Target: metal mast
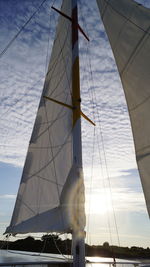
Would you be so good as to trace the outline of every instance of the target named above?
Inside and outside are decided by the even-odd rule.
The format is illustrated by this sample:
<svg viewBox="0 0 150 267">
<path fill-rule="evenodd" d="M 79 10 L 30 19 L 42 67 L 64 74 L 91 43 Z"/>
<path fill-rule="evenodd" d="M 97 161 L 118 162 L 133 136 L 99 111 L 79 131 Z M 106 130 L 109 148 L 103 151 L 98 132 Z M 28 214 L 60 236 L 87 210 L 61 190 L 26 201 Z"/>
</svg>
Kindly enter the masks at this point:
<svg viewBox="0 0 150 267">
<path fill-rule="evenodd" d="M 72 221 L 72 244 L 73 266 L 76 267 L 85 267 L 85 233 L 84 229 L 85 225 L 85 221 L 84 198 L 84 190 L 82 168 L 82 153 L 81 130 L 81 115 L 87 120 L 94 125 L 95 125 L 81 110 L 80 85 L 79 60 L 79 51 L 78 32 L 79 29 L 82 34 L 89 42 L 88 38 L 78 23 L 78 15 L 77 0 L 70 0 L 72 9 L 71 12 L 71 17 L 61 11 L 57 10 L 56 8 L 52 7 L 55 10 L 67 19 L 71 21 L 72 29 L 72 106 L 66 104 L 47 97 L 46 98 L 52 101 L 65 106 L 68 108 L 72 109 L 73 113 L 73 165 L 77 172 L 74 178 L 73 201 L 72 203 L 73 205 L 71 213 Z"/>
<path fill-rule="evenodd" d="M 80 107 L 81 103 L 80 92 L 80 85 L 79 62 L 79 55 L 78 32 L 78 15 L 77 0 L 71 0 L 72 2 L 72 104 L 75 108 L 73 111 L 73 158 L 74 164 L 78 169 L 82 171 L 82 152 L 81 131 L 81 111 Z M 84 267 L 85 265 L 85 251 L 84 230 L 82 225 L 80 222 L 80 218 L 79 211 L 77 208 L 76 221 L 76 226 L 78 227 L 74 227 L 72 235 L 72 246 L 73 262 L 73 266 L 76 267 Z M 77 205 L 80 205 L 78 197 L 78 191 L 81 189 L 79 188 L 76 193 L 76 197 L 78 202 Z M 80 174 L 78 178 L 80 179 Z"/>
</svg>

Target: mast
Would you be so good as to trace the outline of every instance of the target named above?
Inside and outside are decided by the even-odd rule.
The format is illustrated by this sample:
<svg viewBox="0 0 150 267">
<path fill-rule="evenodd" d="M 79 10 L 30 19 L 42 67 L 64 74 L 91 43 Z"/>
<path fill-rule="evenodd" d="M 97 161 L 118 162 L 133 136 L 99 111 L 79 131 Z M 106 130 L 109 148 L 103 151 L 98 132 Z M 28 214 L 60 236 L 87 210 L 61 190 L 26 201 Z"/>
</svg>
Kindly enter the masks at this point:
<svg viewBox="0 0 150 267">
<path fill-rule="evenodd" d="M 74 166 L 75 164 L 77 168 L 82 171 L 82 152 L 81 131 L 81 116 L 80 107 L 81 103 L 80 92 L 80 84 L 79 63 L 79 54 L 78 33 L 78 15 L 77 0 L 71 0 L 72 2 L 72 104 L 75 108 L 73 111 L 73 160 Z M 74 227 L 72 235 L 72 246 L 73 262 L 73 266 L 76 267 L 84 267 L 85 265 L 85 248 L 84 233 L 84 229 L 81 229 L 82 227 L 80 223 L 79 209 L 77 209 L 76 224 L 79 227 Z M 77 195 L 77 201 L 78 201 L 77 205 L 80 205 L 79 200 Z M 79 180 L 80 178 L 80 174 L 78 178 Z"/>
</svg>

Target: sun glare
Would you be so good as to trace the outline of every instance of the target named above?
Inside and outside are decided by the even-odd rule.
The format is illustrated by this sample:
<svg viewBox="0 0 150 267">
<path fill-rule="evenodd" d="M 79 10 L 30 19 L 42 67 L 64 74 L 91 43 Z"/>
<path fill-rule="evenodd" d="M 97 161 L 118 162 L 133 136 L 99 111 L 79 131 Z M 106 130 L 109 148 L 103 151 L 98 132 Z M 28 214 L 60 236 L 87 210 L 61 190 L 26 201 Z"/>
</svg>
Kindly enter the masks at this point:
<svg viewBox="0 0 150 267">
<path fill-rule="evenodd" d="M 110 195 L 106 194 L 106 195 L 100 193 L 98 194 L 92 194 L 91 196 L 87 196 L 86 207 L 86 213 L 89 214 L 104 214 L 110 212 L 111 212 L 112 208 Z"/>
</svg>

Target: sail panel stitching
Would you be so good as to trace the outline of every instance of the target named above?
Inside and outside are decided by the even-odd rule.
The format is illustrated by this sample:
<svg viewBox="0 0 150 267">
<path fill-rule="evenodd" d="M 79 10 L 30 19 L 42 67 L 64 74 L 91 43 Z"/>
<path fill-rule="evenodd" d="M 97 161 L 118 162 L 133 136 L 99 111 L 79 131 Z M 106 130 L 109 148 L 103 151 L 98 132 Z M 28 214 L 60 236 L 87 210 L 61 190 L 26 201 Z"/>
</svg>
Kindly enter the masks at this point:
<svg viewBox="0 0 150 267">
<path fill-rule="evenodd" d="M 111 3 L 106 0 L 104 0 L 112 9 L 113 10 L 119 15 L 124 18 L 125 18 L 127 24 L 127 22 L 129 22 L 139 29 L 140 30 L 144 32 L 144 34 L 141 38 L 136 46 L 129 57 L 128 60 L 123 68 L 120 72 L 120 75 L 122 78 L 123 74 L 129 65 L 130 63 L 134 58 L 137 53 L 137 51 L 140 52 L 140 48 L 138 51 L 139 46 L 145 42 L 146 40 L 150 35 L 149 30 L 150 30 L 150 26 L 148 26 L 147 30 L 145 30 L 141 27 L 135 23 L 133 22 L 131 18 L 127 17 L 116 9 Z"/>
<path fill-rule="evenodd" d="M 56 184 L 60 186 L 61 187 L 65 186 L 64 185 L 59 183 L 57 183 L 53 180 L 51 180 L 47 178 L 45 178 L 37 174 L 34 175 L 29 173 L 26 175 L 30 175 L 26 178 L 25 183 L 32 178 L 39 178 L 40 179 L 48 182 L 56 185 Z"/>
<path fill-rule="evenodd" d="M 22 198 L 20 199 L 19 200 L 19 196 L 17 200 L 21 202 L 21 204 L 22 204 L 35 215 L 36 215 L 36 212 L 32 209 L 30 203 L 29 205 L 25 202 L 24 202 Z M 23 221 L 22 220 L 22 222 L 23 222 Z"/>
<path fill-rule="evenodd" d="M 150 95 L 148 96 L 142 101 L 132 108 L 128 108 L 130 112 L 132 112 L 137 109 L 144 104 L 150 100 Z"/>
<path fill-rule="evenodd" d="M 55 123 L 57 121 L 65 117 L 67 112 L 67 110 L 64 115 L 59 117 L 60 114 L 62 114 L 62 109 L 61 109 L 58 115 L 55 120 L 53 120 L 51 124 L 38 135 L 37 138 L 41 137 L 44 133 L 50 129 Z M 48 122 L 46 123 L 45 121 L 45 124 L 48 124 Z"/>
<path fill-rule="evenodd" d="M 55 164 L 55 160 L 54 159 L 56 158 L 56 154 L 54 158 L 53 154 L 53 150 L 51 147 L 52 158 L 51 162 L 53 162 L 54 171 L 55 175 L 56 183 L 57 192 L 58 196 L 59 204 L 61 204 L 60 202 L 60 198 L 61 194 L 59 190 L 57 176 L 56 168 Z M 64 218 L 62 212 L 62 210 L 60 213 L 63 224 L 64 225 L 65 225 Z M 48 130 L 49 134 L 49 141 L 51 146 L 52 146 L 51 137 L 51 135 L 49 131 Z M 47 115 L 46 104 L 45 107 L 45 111 L 46 117 L 48 120 L 48 113 Z M 59 155 L 60 151 L 61 151 L 63 147 L 63 145 L 59 151 L 58 151 L 57 155 Z"/>
<path fill-rule="evenodd" d="M 120 76 L 122 77 L 124 73 L 127 69 L 132 63 L 137 55 L 138 55 L 141 50 L 143 44 L 146 42 L 147 38 L 148 38 L 150 37 L 146 34 L 148 33 L 144 33 L 144 34 L 139 41 L 129 57 L 124 67 L 123 68 L 120 72 Z M 148 31 L 150 28 L 150 27 L 148 27 Z"/>
<path fill-rule="evenodd" d="M 59 154 L 63 148 L 66 144 L 66 142 L 65 142 L 58 151 L 53 158 L 48 161 L 45 166 L 44 166 L 36 172 L 31 175 L 32 176 L 30 177 L 35 176 L 43 170 L 50 164 L 54 161 L 54 160 Z M 69 138 L 70 134 L 71 136 L 72 128 L 71 131 L 68 135 L 66 139 Z"/>
<path fill-rule="evenodd" d="M 46 178 L 42 177 L 38 175 L 35 176 L 38 177 L 38 178 L 53 184 L 56 184 L 56 183 L 56 182 Z M 57 185 L 58 185 L 63 188 L 64 185 L 59 183 L 58 182 Z"/>
<path fill-rule="evenodd" d="M 51 148 L 56 149 L 54 148 L 59 148 L 65 143 L 61 144 L 49 147 L 50 146 L 44 147 L 38 146 L 34 147 L 34 145 L 30 144 L 30 148 L 33 149 L 41 149 L 39 150 L 43 149 L 47 149 Z M 68 144 L 71 142 L 68 141 L 64 144 Z"/>
<path fill-rule="evenodd" d="M 107 2 L 110 7 L 117 13 L 122 17 L 123 17 L 127 20 L 132 24 L 142 31 L 149 35 L 150 37 L 150 32 L 146 30 L 145 30 L 140 26 L 134 22 L 129 18 L 124 15 L 124 14 L 120 12 L 116 9 L 114 7 L 111 3 L 106 0 L 103 1 Z M 137 3 L 137 8 L 139 6 Z"/>
<path fill-rule="evenodd" d="M 53 150 L 51 147 L 52 160 L 51 161 L 53 164 L 55 176 L 56 181 L 56 185 L 58 197 L 59 205 L 60 203 L 60 194 L 58 185 L 57 176 L 56 168 L 54 159 L 56 158 L 56 154 L 54 158 Z M 50 144 L 52 147 L 51 137 L 51 135 L 48 129 L 49 139 Z M 46 108 L 46 104 L 45 107 L 45 113 L 47 120 L 48 118 L 47 109 Z M 57 155 L 59 154 L 58 152 Z M 48 163 L 47 166 L 49 165 Z M 63 216 L 62 217 L 63 219 Z"/>
<path fill-rule="evenodd" d="M 143 150 L 150 149 L 150 145 L 146 146 L 145 146 L 137 150 L 136 151 L 137 154 L 143 151 Z"/>
<path fill-rule="evenodd" d="M 60 37 L 58 36 L 59 45 L 61 50 L 61 54 L 64 62 L 64 70 L 65 68 L 66 74 L 68 85 L 69 89 L 70 87 L 70 91 L 71 93 L 70 82 L 67 71 L 66 70 L 67 70 L 66 66 L 67 62 L 65 62 L 65 58 L 62 47 L 61 46 Z M 67 36 L 66 35 L 65 43 L 67 39 Z M 67 35 L 68 35 L 69 30 L 67 31 Z M 69 26 L 67 27 L 69 28 Z"/>
<path fill-rule="evenodd" d="M 51 77 L 49 79 L 48 87 L 50 82 L 51 82 L 51 78 L 53 75 L 53 74 L 55 71 L 57 65 L 60 61 L 64 61 L 63 49 L 64 49 L 66 42 L 66 41 L 68 38 L 69 28 L 70 28 L 68 25 L 67 33 L 66 37 L 62 46 L 61 46 L 60 42 L 59 33 L 56 39 L 54 40 L 58 39 L 59 40 L 60 50 L 59 54 L 58 54 L 56 59 L 54 63 L 55 64 L 52 64 L 51 68 L 48 69 L 47 75 L 47 77 L 52 69 Z M 66 72 L 66 65 L 65 68 L 64 72 Z M 58 59 L 62 58 L 61 59 L 61 60 Z"/>
<path fill-rule="evenodd" d="M 108 1 L 105 1 L 104 9 L 102 11 L 102 16 L 101 14 L 102 21 L 107 10 L 108 5 Z"/>
<path fill-rule="evenodd" d="M 142 160 L 147 157 L 150 156 L 150 152 L 148 153 L 136 155 L 136 159 L 138 163 L 141 159 Z"/>
</svg>

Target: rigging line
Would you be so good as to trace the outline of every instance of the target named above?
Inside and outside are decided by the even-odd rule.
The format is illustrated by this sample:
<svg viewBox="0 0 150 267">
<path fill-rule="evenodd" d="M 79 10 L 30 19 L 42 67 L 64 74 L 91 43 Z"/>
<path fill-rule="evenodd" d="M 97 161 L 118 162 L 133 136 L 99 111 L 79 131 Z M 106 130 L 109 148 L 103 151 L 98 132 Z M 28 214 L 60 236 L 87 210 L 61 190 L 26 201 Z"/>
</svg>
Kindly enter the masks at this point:
<svg viewBox="0 0 150 267">
<path fill-rule="evenodd" d="M 0 119 L 14 107 L 22 98 L 22 96 L 14 102 L 8 109 L 1 114 Z M 40 78 L 38 81 L 37 80 L 35 84 L 34 82 L 34 85 L 28 90 L 32 90 L 36 85 L 37 84 L 39 84 L 39 82 L 44 78 Z M 25 89 L 25 91 L 23 92 L 26 92 L 27 89 Z M 27 93 L 25 93 L 24 97 L 26 94 Z"/>
<path fill-rule="evenodd" d="M 113 200 L 112 195 L 112 191 L 110 179 L 110 175 L 109 174 L 107 161 L 106 152 L 105 148 L 103 135 L 102 131 L 101 122 L 100 116 L 98 110 L 96 109 L 97 110 L 97 114 L 99 119 L 98 118 L 99 124 L 100 134 L 102 142 L 102 146 L 104 155 L 104 159 L 106 171 L 108 179 L 110 191 L 111 195 L 110 193 L 111 199 L 113 212 L 115 225 L 117 234 L 118 241 L 119 247 L 120 245 L 120 241 L 118 229 L 116 218 L 116 216 L 114 208 Z M 92 68 L 91 64 L 90 63 L 91 73 L 91 77 L 94 85 L 94 82 Z M 95 100 L 96 98 L 96 93 L 95 95 Z M 95 94 L 95 89 L 94 92 Z"/>
<path fill-rule="evenodd" d="M 90 215 L 91 209 L 92 193 L 92 188 L 93 178 L 94 162 L 94 158 L 95 142 L 95 134 L 96 130 L 94 126 L 93 137 L 93 141 L 94 139 L 92 150 L 92 160 L 91 167 L 90 184 L 90 191 L 89 196 L 90 194 L 89 205 L 89 212 L 88 217 L 87 232 L 88 234 L 90 227 Z M 87 52 L 89 44 L 89 43 L 86 42 L 86 52 L 83 56 L 83 62 L 84 60 L 84 56 L 85 58 L 84 70 L 83 73 L 86 73 L 86 67 L 87 67 L 89 62 L 88 61 Z M 87 33 L 88 33 L 86 25 L 82 11 L 82 6 L 81 1 L 79 1 L 80 7 L 81 16 L 82 22 L 85 28 Z M 88 92 L 91 96 L 92 100 L 92 104 L 94 103 L 93 94 L 91 93 L 91 89 L 88 89 Z M 94 106 L 93 104 L 92 107 L 93 119 L 95 122 Z M 91 244 L 90 243 L 90 235 L 87 235 L 87 243 Z M 83 77 L 83 84 L 87 82 L 89 83 L 89 80 L 88 80 Z M 87 88 L 91 87 L 92 86 L 88 85 Z M 86 75 L 85 76 L 86 78 Z"/>
<path fill-rule="evenodd" d="M 87 233 L 89 232 L 90 226 L 90 218 L 91 206 L 92 196 L 91 198 L 92 192 L 92 188 L 93 176 L 94 162 L 94 158 L 95 142 L 95 132 L 96 130 L 94 126 L 93 137 L 93 141 L 94 139 L 92 150 L 91 170 L 90 181 L 90 194 L 89 192 L 90 197 L 89 202 L 89 209 L 87 228 Z M 81 17 L 82 21 L 87 33 L 88 33 L 87 29 L 83 15 L 82 11 L 82 7 L 81 0 L 79 1 L 80 7 Z M 92 104 L 93 120 L 95 121 L 94 107 Z M 91 244 L 90 243 L 90 235 L 87 234 L 87 243 Z M 84 67 L 83 73 L 86 73 L 86 69 L 87 65 L 86 63 L 85 61 Z M 91 90 L 89 89 L 88 88 L 89 95 L 90 93 L 92 97 L 92 103 L 94 102 L 93 99 L 93 94 L 91 94 Z M 83 85 L 85 81 L 86 83 L 87 81 L 83 76 Z M 89 44 L 86 41 L 86 51 Z M 85 52 L 85 60 L 86 62 L 87 56 L 86 58 L 86 54 Z M 89 86 L 86 87 L 89 88 Z M 84 62 L 84 57 L 83 60 Z"/>
<path fill-rule="evenodd" d="M 3 238 L 2 242 L 3 241 L 2 245 L 0 246 L 0 250 L 4 248 L 6 244 L 7 248 L 8 248 L 9 235 L 7 235 Z"/>
<path fill-rule="evenodd" d="M 111 244 L 112 244 L 112 237 L 110 227 L 110 221 L 108 215 L 108 210 L 107 212 L 107 221 L 109 232 Z M 89 89 L 89 93 L 91 94 L 93 106 L 93 116 L 95 120 L 94 105 L 94 96 L 91 89 L 90 91 Z M 89 46 L 89 44 L 87 44 L 86 51 L 86 56 L 89 66 L 90 64 L 89 68 L 91 69 L 91 63 L 89 57 L 87 57 Z M 99 151 L 100 165 L 102 166 L 102 161 L 100 149 Z M 103 189 L 104 187 L 106 191 L 106 189 L 104 183 L 104 178 L 103 181 Z M 104 177 L 103 169 L 102 167 L 102 177 L 103 175 Z M 85 23 L 85 21 L 82 15 L 83 22 Z M 92 175 L 91 177 L 91 183 L 92 185 Z M 92 89 L 94 86 L 93 84 Z M 94 85 L 93 81 L 92 82 Z M 93 165 L 92 168 L 93 170 Z M 90 187 L 91 190 L 91 185 Z M 107 205 L 108 207 L 108 202 Z M 97 141 L 99 142 L 99 140 Z M 99 143 L 98 144 L 99 147 Z M 86 25 L 85 26 L 86 28 Z M 91 75 L 91 72 L 90 73 Z"/>
<path fill-rule="evenodd" d="M 91 168 L 90 183 L 90 188 L 89 197 L 90 195 L 89 204 L 89 214 L 88 219 L 87 232 L 89 232 L 90 226 L 90 215 L 91 209 L 92 195 L 92 191 L 93 187 L 92 189 L 93 177 L 94 164 L 94 160 L 95 144 L 95 126 L 93 132 L 93 137 L 94 143 L 93 141 L 92 156 L 92 161 Z M 89 236 L 87 236 L 87 243 L 91 244 L 90 243 Z"/>
<path fill-rule="evenodd" d="M 106 193 L 107 196 L 105 181 L 104 176 L 104 172 L 102 164 L 102 157 L 100 147 L 100 145 L 99 140 L 97 135 L 97 138 L 98 148 L 99 158 L 101 167 L 102 175 L 103 179 L 99 179 L 102 181 L 103 187 Z M 109 216 L 109 212 L 107 209 L 106 213 L 107 211 L 107 223 L 109 231 L 110 240 L 111 244 L 113 244 L 112 239 L 111 229 Z M 92 69 L 90 57 L 89 56 L 89 60 L 90 74 L 92 79 L 91 79 L 93 86 L 92 86 L 94 89 L 94 84 L 92 72 Z M 89 44 L 87 47 L 87 53 L 90 54 L 89 51 Z M 106 198 L 107 208 L 108 206 L 108 198 Z M 92 94 L 92 98 L 94 98 L 93 90 L 92 92 L 91 90 Z M 94 104 L 94 101 L 93 102 Z M 95 114 L 94 115 L 95 117 Z"/>
<path fill-rule="evenodd" d="M 93 84 L 94 85 L 94 82 L 91 63 L 90 56 L 89 58 L 90 72 L 91 76 L 92 80 L 91 78 Z M 120 244 L 119 235 L 118 234 L 118 230 L 116 222 L 115 212 L 114 214 L 114 219 L 116 227 L 116 230 L 119 243 L 118 241 L 119 245 Z M 106 156 L 104 153 L 105 163 L 105 164 L 107 168 L 106 160 Z M 110 227 L 109 225 L 110 239 L 112 240 L 111 236 Z M 89 42 L 87 46 L 88 54 L 89 52 Z M 82 17 L 83 20 L 85 24 L 86 24 L 84 20 L 84 17 Z M 108 220 L 108 226 L 110 223 L 108 218 Z M 104 147 L 103 148 L 103 152 L 105 152 Z M 108 175 L 108 169 L 107 171 L 107 177 Z M 113 206 L 113 201 L 112 203 L 112 208 Z M 96 95 L 95 93 L 95 97 L 96 99 Z M 99 152 L 100 154 L 100 150 L 99 148 Z M 95 87 L 93 85 L 93 88 Z M 103 182 L 104 184 L 104 179 Z M 93 102 L 94 104 L 94 101 Z M 98 111 L 97 112 L 98 114 Z M 100 126 L 101 128 L 101 125 Z M 102 134 L 102 131 L 101 132 Z"/>
<path fill-rule="evenodd" d="M 81 0 L 79 0 L 80 7 L 81 17 L 84 27 L 88 35 L 89 35 L 88 32 L 87 27 L 83 14 L 82 10 L 83 8 L 83 4 L 82 6 Z M 87 64 L 83 64 L 85 65 L 84 72 L 85 74 L 86 72 L 86 68 L 89 62 L 89 57 L 87 56 L 88 52 L 89 42 L 86 42 L 86 48 L 85 59 L 87 60 Z M 93 117 L 93 121 L 95 121 L 94 105 L 94 101 L 92 91 L 91 89 L 88 89 L 89 94 L 91 94 L 92 102 L 92 107 Z M 88 79 L 89 86 L 87 86 L 87 88 L 91 87 L 90 84 L 91 80 L 90 79 L 90 83 Z M 87 80 L 85 76 L 84 80 L 87 82 Z"/>
<path fill-rule="evenodd" d="M 102 150 L 98 149 L 100 163 L 102 174 L 103 179 L 99 179 L 102 181 L 103 185 L 103 187 L 106 193 L 106 189 L 104 175 L 104 171 L 102 165 L 102 158 L 101 151 Z M 108 214 L 109 212 L 107 211 L 107 223 L 109 231 L 110 240 L 111 244 L 113 244 L 112 239 L 111 229 L 110 224 L 109 214 Z M 97 135 L 97 139 L 98 147 L 99 149 L 100 148 L 100 145 L 99 140 Z M 107 200 L 107 207 L 108 205 L 108 198 Z M 92 97 L 94 97 L 93 95 L 92 93 Z M 90 62 L 89 63 L 90 65 Z M 94 115 L 95 117 L 95 114 Z"/>
<path fill-rule="evenodd" d="M 0 54 L 0 58 L 4 55 L 12 44 L 20 34 L 22 31 L 23 30 L 24 30 L 27 25 L 32 19 L 40 9 L 42 6 L 47 0 L 43 0 L 42 2 L 35 11 L 26 22 L 25 22 L 17 33 L 9 42 Z"/>
<path fill-rule="evenodd" d="M 110 227 L 110 221 L 108 215 L 108 210 L 107 212 L 107 221 L 109 232 L 111 244 L 112 244 L 112 237 Z M 102 165 L 102 159 L 100 149 L 98 151 L 99 153 L 100 165 Z M 101 179 L 103 183 L 103 187 L 106 191 L 105 183 L 104 185 L 104 179 Z M 99 147 L 100 147 L 99 140 L 97 140 L 98 146 Z M 102 170 L 102 176 L 104 177 L 103 167 Z M 107 207 L 108 205 L 108 200 L 107 202 Z M 93 95 L 92 93 L 92 97 L 93 99 Z M 94 115 L 95 117 L 95 114 Z"/>
<path fill-rule="evenodd" d="M 109 217 L 109 212 L 107 209 L 106 213 L 107 211 L 107 224 L 109 232 L 110 240 L 112 246 L 113 244 L 111 229 L 111 225 Z M 100 150 L 100 145 L 98 135 L 97 137 L 97 141 L 99 149 L 98 150 L 100 165 L 102 165 L 102 156 Z M 106 196 L 107 194 L 107 193 L 105 181 L 104 179 L 101 179 Z M 104 177 L 104 171 L 103 167 L 101 168 L 102 172 L 102 177 Z M 106 198 L 106 204 L 108 208 L 108 198 Z M 112 250 L 113 252 L 113 249 Z"/>
<path fill-rule="evenodd" d="M 58 236 L 64 235 L 65 237 L 65 241 L 66 245 L 65 243 L 66 249 L 67 254 L 65 252 L 65 255 L 62 256 L 68 255 L 66 256 L 68 256 L 67 259 L 69 262 L 71 258 L 70 257 L 69 253 L 70 253 L 69 249 L 71 248 L 69 247 L 68 246 L 68 239 L 69 241 L 68 237 L 68 233 L 58 233 L 60 234 L 57 233 Z"/>
<path fill-rule="evenodd" d="M 45 238 L 43 246 L 41 249 L 41 253 L 40 251 L 39 256 L 44 256 L 40 254 L 44 253 L 44 249 L 45 249 L 48 238 Z M 66 258 L 57 247 L 56 244 L 55 245 L 59 253 L 66 259 Z M 54 241 L 54 243 L 55 243 L 54 234 L 51 235 L 51 236 Z M 46 234 L 49 235 L 49 233 Z"/>
<path fill-rule="evenodd" d="M 57 244 L 57 240 L 56 242 L 54 235 L 52 235 L 53 240 L 55 244 L 56 248 L 57 249 L 59 253 L 63 258 L 68 260 L 68 259 L 61 251 Z M 67 249 L 68 251 L 68 246 Z"/>
<path fill-rule="evenodd" d="M 45 237 L 44 243 L 39 254 L 40 257 L 41 253 L 45 253 L 44 252 L 46 246 L 47 240 Z"/>
</svg>

